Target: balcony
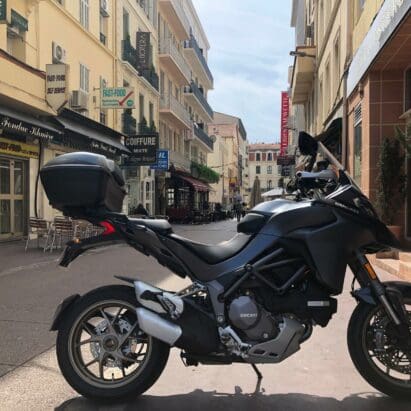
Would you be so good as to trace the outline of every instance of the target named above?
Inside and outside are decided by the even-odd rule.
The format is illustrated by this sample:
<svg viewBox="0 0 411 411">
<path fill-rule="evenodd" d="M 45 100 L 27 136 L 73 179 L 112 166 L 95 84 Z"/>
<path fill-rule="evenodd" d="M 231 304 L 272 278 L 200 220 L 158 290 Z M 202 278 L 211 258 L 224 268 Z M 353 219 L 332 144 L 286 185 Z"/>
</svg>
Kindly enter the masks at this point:
<svg viewBox="0 0 411 411">
<path fill-rule="evenodd" d="M 170 95 L 163 95 L 160 99 L 160 116 L 170 121 L 175 125 L 180 128 L 191 129 L 191 121 L 189 113 L 186 109 L 174 96 Z"/>
<path fill-rule="evenodd" d="M 123 134 L 128 135 L 136 135 L 137 133 L 137 121 L 132 115 L 127 113 L 123 113 L 122 116 L 122 130 Z"/>
<path fill-rule="evenodd" d="M 191 35 L 189 40 L 184 41 L 184 52 L 188 61 L 189 61 L 193 68 L 196 73 L 198 73 L 201 78 L 203 83 L 207 85 L 209 89 L 213 88 L 213 77 L 202 51 L 193 35 Z"/>
<path fill-rule="evenodd" d="M 291 100 L 292 104 L 304 104 L 309 98 L 313 84 L 315 68 L 315 58 L 309 56 L 316 56 L 316 46 L 302 46 L 297 48 L 297 52 L 305 53 L 307 56 L 296 56 L 292 75 L 291 92 Z"/>
<path fill-rule="evenodd" d="M 187 99 L 190 103 L 193 106 L 202 113 L 206 120 L 211 123 L 213 119 L 213 111 L 208 102 L 201 89 L 192 81 L 189 86 L 184 87 L 184 93 Z"/>
<path fill-rule="evenodd" d="M 187 172 L 190 172 L 191 168 L 191 161 L 186 156 L 181 153 L 171 150 L 170 149 L 169 156 L 169 161 L 176 169 Z"/>
<path fill-rule="evenodd" d="M 206 132 L 202 128 L 195 125 L 194 126 L 194 135 L 209 149 L 209 153 L 213 151 L 214 143 L 213 141 Z"/>
<path fill-rule="evenodd" d="M 137 57 L 137 51 L 131 44 L 130 40 L 128 39 L 122 41 L 122 59 L 130 64 L 139 74 L 139 76 L 144 78 L 149 84 L 152 87 L 157 91 L 159 90 L 159 78 L 157 74 L 154 69 L 155 68 L 149 69 L 145 69 L 141 70 L 138 66 Z"/>
<path fill-rule="evenodd" d="M 190 24 L 181 4 L 181 0 L 159 0 L 159 7 L 166 17 L 170 24 L 173 28 L 176 34 L 181 41 L 189 38 L 190 34 Z"/>
<path fill-rule="evenodd" d="M 161 39 L 159 49 L 159 57 L 160 63 L 163 67 L 175 77 L 179 84 L 189 84 L 191 77 L 191 71 L 189 66 L 180 52 L 176 46 L 173 42 L 171 38 L 166 39 Z"/>
</svg>

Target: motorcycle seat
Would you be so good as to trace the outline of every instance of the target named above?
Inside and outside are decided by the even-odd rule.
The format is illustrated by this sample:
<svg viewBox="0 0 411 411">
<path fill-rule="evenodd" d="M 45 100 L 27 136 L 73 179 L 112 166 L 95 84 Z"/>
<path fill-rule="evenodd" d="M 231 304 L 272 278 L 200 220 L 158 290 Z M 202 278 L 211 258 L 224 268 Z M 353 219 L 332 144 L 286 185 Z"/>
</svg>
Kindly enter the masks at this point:
<svg viewBox="0 0 411 411">
<path fill-rule="evenodd" d="M 168 221 L 164 219 L 154 219 L 134 218 L 130 218 L 128 223 L 132 226 L 144 226 L 158 234 L 163 235 L 167 235 L 171 233 L 172 233 L 172 227 Z"/>
<path fill-rule="evenodd" d="M 172 233 L 169 237 L 189 250 L 198 257 L 209 264 L 216 264 L 226 260 L 232 257 L 241 251 L 248 243 L 253 236 L 241 233 L 237 234 L 231 239 L 214 245 L 199 243 L 180 236 L 176 234 Z"/>
</svg>

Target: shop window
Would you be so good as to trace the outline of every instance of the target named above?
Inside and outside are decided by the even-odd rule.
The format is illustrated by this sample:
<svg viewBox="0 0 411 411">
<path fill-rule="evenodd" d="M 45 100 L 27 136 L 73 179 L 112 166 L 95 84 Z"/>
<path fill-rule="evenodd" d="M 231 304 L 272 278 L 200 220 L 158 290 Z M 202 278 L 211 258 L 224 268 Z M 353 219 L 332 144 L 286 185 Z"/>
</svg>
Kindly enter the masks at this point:
<svg viewBox="0 0 411 411">
<path fill-rule="evenodd" d="M 256 166 L 256 174 L 261 174 L 261 166 Z"/>
<path fill-rule="evenodd" d="M 361 160 L 362 144 L 362 122 L 361 103 L 355 107 L 354 112 L 354 165 L 353 170 L 354 179 L 359 185 L 361 182 L 361 164 L 362 158 Z"/>
<path fill-rule="evenodd" d="M 80 22 L 83 27 L 87 29 L 89 28 L 89 0 L 80 0 Z"/>
<path fill-rule="evenodd" d="M 406 71 L 405 76 L 405 111 L 411 110 L 411 68 Z"/>
<path fill-rule="evenodd" d="M 174 206 L 174 188 L 169 188 L 167 191 L 167 204 L 169 207 Z"/>
<path fill-rule="evenodd" d="M 272 166 L 268 166 L 267 169 L 267 174 L 272 174 Z"/>
</svg>

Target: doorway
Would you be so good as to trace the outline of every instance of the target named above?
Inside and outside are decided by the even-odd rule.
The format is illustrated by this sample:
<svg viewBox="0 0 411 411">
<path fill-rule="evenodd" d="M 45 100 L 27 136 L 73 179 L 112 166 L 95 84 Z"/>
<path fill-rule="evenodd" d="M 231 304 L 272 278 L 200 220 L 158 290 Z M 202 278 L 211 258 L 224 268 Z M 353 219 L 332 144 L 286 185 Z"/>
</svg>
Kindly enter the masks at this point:
<svg viewBox="0 0 411 411">
<path fill-rule="evenodd" d="M 25 197 L 26 187 L 26 161 L 0 157 L 0 240 L 16 237 L 20 237 L 24 235 L 26 217 L 25 219 L 26 210 Z"/>
</svg>

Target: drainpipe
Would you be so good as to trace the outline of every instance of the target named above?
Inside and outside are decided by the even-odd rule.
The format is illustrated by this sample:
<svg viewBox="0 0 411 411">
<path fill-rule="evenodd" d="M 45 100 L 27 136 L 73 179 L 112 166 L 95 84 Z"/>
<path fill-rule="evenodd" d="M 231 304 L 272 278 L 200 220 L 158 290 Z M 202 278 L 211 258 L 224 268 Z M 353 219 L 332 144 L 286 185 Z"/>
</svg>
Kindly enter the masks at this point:
<svg viewBox="0 0 411 411">
<path fill-rule="evenodd" d="M 39 152 L 38 163 L 38 167 L 35 185 L 34 210 L 35 216 L 37 219 L 39 215 L 38 208 L 38 191 L 39 187 L 40 171 L 42 162 L 43 152 L 43 146 L 42 141 L 43 140 L 39 139 Z"/>
</svg>

